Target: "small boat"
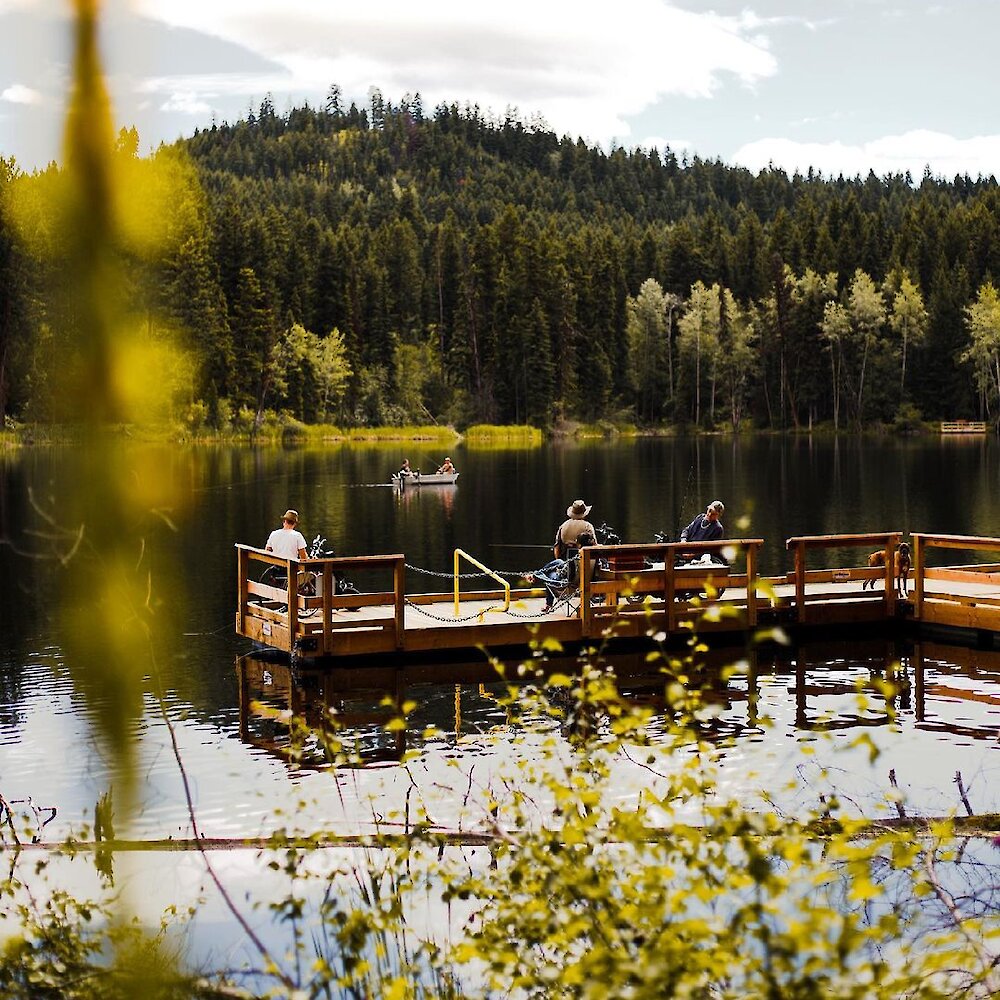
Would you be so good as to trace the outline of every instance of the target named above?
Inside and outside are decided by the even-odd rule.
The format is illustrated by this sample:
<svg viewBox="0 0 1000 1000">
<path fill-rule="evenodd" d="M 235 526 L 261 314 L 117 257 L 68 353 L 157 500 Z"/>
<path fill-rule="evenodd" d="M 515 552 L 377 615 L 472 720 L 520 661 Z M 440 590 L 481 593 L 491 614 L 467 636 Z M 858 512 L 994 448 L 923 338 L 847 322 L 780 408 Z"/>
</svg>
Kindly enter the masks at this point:
<svg viewBox="0 0 1000 1000">
<path fill-rule="evenodd" d="M 401 476 L 397 473 L 392 474 L 392 481 L 394 485 L 401 489 L 417 486 L 440 485 L 449 485 L 454 484 L 459 476 L 459 472 L 447 473 L 422 474 L 417 471 L 408 476 Z"/>
</svg>

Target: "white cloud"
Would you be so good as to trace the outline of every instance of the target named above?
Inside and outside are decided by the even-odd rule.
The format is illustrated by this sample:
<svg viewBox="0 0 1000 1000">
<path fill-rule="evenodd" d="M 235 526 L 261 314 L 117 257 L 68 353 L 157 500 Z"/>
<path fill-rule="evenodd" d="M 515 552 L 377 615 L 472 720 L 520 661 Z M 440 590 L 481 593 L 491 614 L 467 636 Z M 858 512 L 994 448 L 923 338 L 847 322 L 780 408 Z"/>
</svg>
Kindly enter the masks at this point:
<svg viewBox="0 0 1000 1000">
<path fill-rule="evenodd" d="M 194 93 L 190 91 L 174 91 L 159 109 L 166 112 L 178 112 L 183 114 L 198 115 L 211 113 L 211 106 L 201 99 Z"/>
<path fill-rule="evenodd" d="M 791 173 L 796 170 L 804 172 L 811 166 L 830 176 L 866 176 L 871 169 L 878 176 L 909 171 L 917 181 L 928 164 L 933 174 L 951 179 L 957 173 L 974 177 L 1000 174 L 1000 135 L 986 135 L 963 139 L 928 130 L 913 130 L 903 134 L 886 136 L 867 143 L 851 145 L 839 142 L 808 143 L 778 138 L 765 138 L 744 145 L 732 155 L 731 160 L 756 172 L 771 163 Z"/>
<path fill-rule="evenodd" d="M 21 84 L 14 84 L 0 92 L 0 100 L 15 104 L 37 104 L 42 102 L 42 95 L 37 91 Z"/>
<path fill-rule="evenodd" d="M 726 75 L 749 87 L 777 72 L 777 63 L 761 37 L 759 21 L 688 12 L 657 0 L 621 0 L 612 8 L 562 0 L 508 0 L 503 6 L 471 4 L 466 0 L 430 0 L 417 6 L 408 0 L 377 0 L 366 5 L 317 4 L 312 0 L 289 0 L 279 7 L 269 0 L 137 0 L 141 13 L 173 26 L 195 29 L 240 45 L 282 66 L 288 76 L 277 86 L 262 86 L 263 78 L 243 80 L 249 96 L 272 90 L 295 95 L 321 95 L 336 81 L 348 96 L 364 95 L 372 85 L 380 86 L 390 100 L 419 90 L 428 108 L 443 100 L 469 100 L 498 112 L 515 105 L 524 116 L 540 112 L 554 130 L 601 140 L 630 136 L 628 120 L 667 95 L 708 98 L 719 90 Z M 220 85 L 209 78 L 202 87 L 175 78 L 170 91 L 186 91 L 202 100 Z"/>
</svg>

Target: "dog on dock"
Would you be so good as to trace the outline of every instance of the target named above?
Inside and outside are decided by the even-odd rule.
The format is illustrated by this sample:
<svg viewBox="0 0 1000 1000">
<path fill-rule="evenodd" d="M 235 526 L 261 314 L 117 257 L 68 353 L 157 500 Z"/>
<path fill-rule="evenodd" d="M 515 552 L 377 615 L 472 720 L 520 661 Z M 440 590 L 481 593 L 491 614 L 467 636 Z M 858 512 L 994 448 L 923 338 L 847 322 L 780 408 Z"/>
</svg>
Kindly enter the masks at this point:
<svg viewBox="0 0 1000 1000">
<path fill-rule="evenodd" d="M 907 593 L 907 584 L 911 566 L 911 558 L 909 544 L 902 541 L 894 553 L 894 577 L 896 589 L 899 597 L 905 600 Z M 872 552 L 868 557 L 867 563 L 870 568 L 884 567 L 886 563 L 886 549 L 881 549 Z M 863 580 L 862 589 L 870 587 L 874 589 L 877 578 Z"/>
</svg>

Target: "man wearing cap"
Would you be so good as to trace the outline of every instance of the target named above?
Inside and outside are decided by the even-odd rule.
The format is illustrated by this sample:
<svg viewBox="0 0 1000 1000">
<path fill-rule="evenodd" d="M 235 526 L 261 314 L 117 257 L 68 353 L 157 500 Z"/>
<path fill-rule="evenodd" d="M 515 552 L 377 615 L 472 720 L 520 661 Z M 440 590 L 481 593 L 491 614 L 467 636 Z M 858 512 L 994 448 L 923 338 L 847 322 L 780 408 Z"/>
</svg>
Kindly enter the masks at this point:
<svg viewBox="0 0 1000 1000">
<path fill-rule="evenodd" d="M 567 509 L 568 519 L 561 524 L 556 533 L 553 551 L 556 559 L 566 559 L 569 549 L 576 549 L 580 547 L 580 535 L 589 534 L 591 539 L 596 539 L 596 532 L 593 526 L 586 518 L 592 508 L 581 499 L 574 501 Z"/>
<path fill-rule="evenodd" d="M 290 509 L 284 513 L 282 527 L 271 532 L 264 549 L 280 557 L 288 559 L 306 559 L 307 555 L 305 538 L 297 529 L 299 517 L 297 511 Z"/>
</svg>

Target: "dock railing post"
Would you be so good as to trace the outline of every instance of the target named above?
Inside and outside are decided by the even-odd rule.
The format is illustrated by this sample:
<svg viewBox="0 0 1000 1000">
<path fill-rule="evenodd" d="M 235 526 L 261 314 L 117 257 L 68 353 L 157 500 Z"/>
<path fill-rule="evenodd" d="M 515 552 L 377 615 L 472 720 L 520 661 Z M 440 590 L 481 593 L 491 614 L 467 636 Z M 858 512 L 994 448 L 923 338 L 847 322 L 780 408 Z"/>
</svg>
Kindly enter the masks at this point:
<svg viewBox="0 0 1000 1000">
<path fill-rule="evenodd" d="M 897 533 L 886 537 L 885 548 L 886 556 L 885 560 L 884 603 L 886 617 L 891 618 L 895 615 L 896 597 L 896 589 L 895 570 L 896 552 L 900 537 Z"/>
<path fill-rule="evenodd" d="M 593 626 L 593 615 L 591 601 L 591 577 L 597 561 L 593 560 L 589 547 L 584 547 L 579 550 L 580 568 L 580 605 L 579 612 L 581 620 L 581 630 L 583 636 L 589 636 Z"/>
<path fill-rule="evenodd" d="M 289 653 L 294 653 L 298 626 L 298 574 L 300 565 L 297 559 L 287 561 L 287 617 L 289 636 Z"/>
<path fill-rule="evenodd" d="M 393 571 L 394 599 L 395 629 L 395 640 L 397 649 L 402 649 L 404 645 L 405 629 L 404 613 L 405 609 L 405 559 L 401 557 L 395 561 Z"/>
<path fill-rule="evenodd" d="M 757 572 L 756 568 L 757 556 L 757 543 L 748 543 L 746 550 L 747 598 L 747 625 L 754 628 L 757 624 L 757 603 L 756 586 Z"/>
<path fill-rule="evenodd" d="M 672 546 L 665 546 L 663 550 L 664 568 L 664 599 L 666 607 L 666 630 L 668 634 L 672 633 L 676 627 L 675 592 L 675 576 L 674 553 Z"/>
<path fill-rule="evenodd" d="M 324 561 L 322 569 L 322 608 L 323 632 L 323 655 L 329 655 L 332 651 L 332 620 L 333 606 L 332 601 L 335 589 L 334 577 L 332 571 L 332 567 L 329 561 Z"/>
<path fill-rule="evenodd" d="M 804 541 L 797 541 L 795 552 L 795 589 L 796 615 L 798 623 L 804 623 L 807 617 L 806 604 L 806 547 Z"/>
<path fill-rule="evenodd" d="M 922 536 L 914 532 L 911 536 L 913 547 L 914 593 L 913 597 L 914 619 L 919 621 L 922 617 L 922 608 L 924 593 L 924 574 L 925 548 Z"/>
<path fill-rule="evenodd" d="M 238 593 L 237 630 L 238 634 L 245 635 L 245 622 L 249 597 L 248 590 L 249 568 L 249 553 L 246 549 L 237 548 L 238 560 Z"/>
</svg>

